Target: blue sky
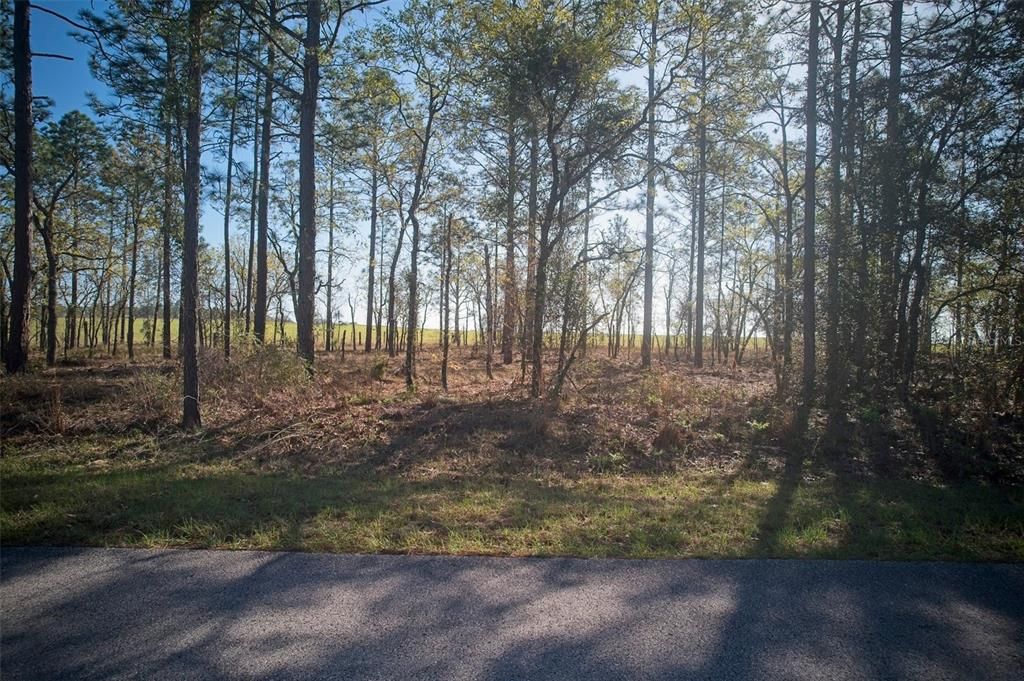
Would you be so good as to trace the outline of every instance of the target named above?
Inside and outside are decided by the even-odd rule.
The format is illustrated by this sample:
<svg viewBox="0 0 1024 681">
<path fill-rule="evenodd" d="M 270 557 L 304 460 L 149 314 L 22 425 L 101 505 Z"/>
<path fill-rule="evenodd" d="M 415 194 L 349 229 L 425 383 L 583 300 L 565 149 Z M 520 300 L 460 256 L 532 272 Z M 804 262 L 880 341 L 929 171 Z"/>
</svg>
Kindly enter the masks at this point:
<svg viewBox="0 0 1024 681">
<path fill-rule="evenodd" d="M 53 102 L 53 114 L 56 119 L 70 110 L 79 109 L 89 112 L 86 93 L 92 91 L 102 95 L 106 90 L 90 76 L 88 65 L 89 48 L 71 37 L 68 32 L 73 28 L 60 19 L 37 9 L 32 12 L 31 38 L 33 51 L 59 54 L 74 58 L 71 62 L 59 59 L 38 57 L 33 60 L 33 87 L 35 95 L 49 97 Z M 103 3 L 73 0 L 62 0 L 58 2 L 51 0 L 33 3 L 76 19 L 80 10 L 89 8 L 102 9 Z"/>
</svg>

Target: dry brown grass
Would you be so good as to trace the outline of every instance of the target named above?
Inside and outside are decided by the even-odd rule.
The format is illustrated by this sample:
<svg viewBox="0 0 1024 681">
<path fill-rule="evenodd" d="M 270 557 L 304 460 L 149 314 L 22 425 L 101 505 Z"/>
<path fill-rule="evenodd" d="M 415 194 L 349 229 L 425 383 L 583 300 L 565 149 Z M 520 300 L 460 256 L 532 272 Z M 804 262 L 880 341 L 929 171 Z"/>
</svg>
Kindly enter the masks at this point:
<svg viewBox="0 0 1024 681">
<path fill-rule="evenodd" d="M 418 358 L 417 391 L 407 392 L 398 359 L 377 353 L 318 354 L 315 375 L 310 378 L 291 350 L 272 347 L 234 354 L 228 362 L 216 350 L 201 353 L 203 432 L 193 437 L 179 432 L 180 372 L 176 363 L 152 359 L 132 363 L 98 360 L 2 379 L 0 410 L 6 448 L 29 449 L 44 442 L 71 448 L 75 439 L 138 433 L 210 458 L 229 460 L 257 470 L 312 473 L 356 469 L 415 479 L 484 475 L 554 475 L 571 480 L 596 472 L 652 474 L 699 470 L 729 475 L 780 470 L 796 446 L 791 438 L 792 412 L 773 399 L 771 370 L 755 355 L 742 367 L 721 366 L 698 371 L 683 362 L 659 361 L 652 371 L 642 371 L 633 361 L 609 359 L 596 350 L 578 364 L 573 380 L 558 402 L 529 400 L 518 363 L 494 366 L 494 379 L 487 379 L 482 358 L 473 348 L 453 348 L 449 373 L 449 392 L 440 389 L 439 351 L 431 345 Z M 826 435 L 822 420 L 812 420 L 811 441 L 823 465 L 859 475 L 900 476 L 919 480 L 1001 476 L 1002 481 L 1017 479 L 1024 462 L 973 456 L 970 451 L 946 452 L 956 442 L 932 412 L 853 407 L 848 429 Z M 1013 437 L 998 432 L 983 435 L 996 443 Z M 169 447 L 154 444 L 153 457 L 165 456 Z"/>
</svg>

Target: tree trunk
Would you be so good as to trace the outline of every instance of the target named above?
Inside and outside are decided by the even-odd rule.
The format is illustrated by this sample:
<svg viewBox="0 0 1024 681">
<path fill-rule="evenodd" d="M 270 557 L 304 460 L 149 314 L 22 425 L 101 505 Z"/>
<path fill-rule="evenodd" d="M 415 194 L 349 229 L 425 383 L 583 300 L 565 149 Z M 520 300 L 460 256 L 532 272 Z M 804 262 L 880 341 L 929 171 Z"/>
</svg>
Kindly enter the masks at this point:
<svg viewBox="0 0 1024 681">
<path fill-rule="evenodd" d="M 326 293 L 325 344 L 325 351 L 330 353 L 333 349 L 333 334 L 334 330 L 333 309 L 333 269 L 335 249 L 334 244 L 334 220 L 335 198 L 334 190 L 335 158 L 335 151 L 333 138 L 330 145 L 328 201 L 328 252 Z"/>
<path fill-rule="evenodd" d="M 702 45 L 700 84 L 700 111 L 698 125 L 698 149 L 699 159 L 698 164 L 697 231 L 696 280 L 693 342 L 694 350 L 694 367 L 703 368 L 704 312 L 704 277 L 707 171 L 707 126 L 705 121 L 707 60 L 706 47 Z"/>
<path fill-rule="evenodd" d="M 374 290 L 376 263 L 376 254 L 375 250 L 377 230 L 379 177 L 377 163 L 377 141 L 375 136 L 374 141 L 373 167 L 371 171 L 371 201 L 370 220 L 369 251 L 367 282 L 366 333 L 364 345 L 364 351 L 369 354 L 373 348 L 373 324 Z"/>
<path fill-rule="evenodd" d="M 492 362 L 494 335 L 494 320 L 493 315 L 494 309 L 491 285 L 491 265 L 489 249 L 486 243 L 484 247 L 485 275 L 485 311 L 486 317 L 485 338 L 486 342 L 485 349 L 485 370 L 488 379 L 492 379 Z"/>
<path fill-rule="evenodd" d="M 131 250 L 128 301 L 127 348 L 129 359 L 134 359 L 134 337 L 135 303 L 136 283 L 138 256 L 139 226 L 139 216 L 137 211 L 133 211 L 132 227 L 133 231 Z"/>
<path fill-rule="evenodd" d="M 810 14 L 806 118 L 807 135 L 805 169 L 804 251 L 803 310 L 804 327 L 803 332 L 803 390 L 804 410 L 809 409 L 813 403 L 816 366 L 815 333 L 815 184 L 816 149 L 818 50 L 819 22 L 819 0 L 811 0 Z"/>
<path fill-rule="evenodd" d="M 15 141 L 14 256 L 10 313 L 9 338 L 5 347 L 4 361 L 8 374 L 25 370 L 29 358 L 32 272 L 32 146 L 33 138 L 31 59 L 30 34 L 30 6 L 28 0 L 16 0 L 14 4 L 13 42 Z"/>
<path fill-rule="evenodd" d="M 269 186 L 271 140 L 271 130 L 273 114 L 273 93 L 275 49 L 272 42 L 267 40 L 266 70 L 260 150 L 260 179 L 257 224 L 255 304 L 253 327 L 254 338 L 257 344 L 263 344 L 265 340 L 268 307 L 267 290 L 268 268 Z M 268 13 L 273 22 L 276 12 L 276 0 L 268 0 Z"/>
<path fill-rule="evenodd" d="M 58 262 L 53 241 L 53 228 L 52 217 L 48 215 L 45 219 L 45 228 L 41 230 L 43 238 L 47 265 L 46 325 L 45 343 L 47 367 L 55 365 L 56 351 L 57 315 L 56 311 L 57 301 Z"/>
<path fill-rule="evenodd" d="M 225 196 L 224 222 L 223 226 L 224 248 L 224 299 L 223 322 L 223 351 L 226 359 L 230 357 L 231 341 L 231 271 L 230 248 L 230 217 L 232 193 L 233 161 L 233 156 L 236 127 L 239 74 L 239 54 L 241 39 L 241 20 L 239 20 L 239 28 L 236 40 L 232 95 L 229 128 Z"/>
<path fill-rule="evenodd" d="M 826 398 L 830 411 L 834 413 L 840 408 L 846 381 L 843 351 L 840 344 L 842 319 L 842 286 L 840 280 L 840 265 L 845 256 L 846 235 L 842 177 L 843 143 L 842 51 L 845 20 L 845 0 L 839 0 L 835 9 L 836 24 L 832 38 L 833 57 L 832 82 L 832 117 L 830 129 L 831 163 L 830 204 L 831 237 L 829 241 L 827 275 L 826 382 Z"/>
<path fill-rule="evenodd" d="M 691 355 L 694 347 L 693 340 L 694 318 L 694 300 L 693 302 L 695 257 L 698 230 L 697 207 L 698 194 L 696 177 L 695 175 L 691 184 L 690 201 L 690 240 L 688 256 L 687 290 L 686 305 L 686 352 Z"/>
<path fill-rule="evenodd" d="M 527 260 L 526 302 L 526 311 L 523 330 L 522 357 L 524 369 L 526 360 L 530 355 L 535 318 L 536 296 L 537 244 L 538 196 L 539 168 L 539 133 L 536 122 L 531 115 L 530 128 L 530 143 L 528 211 Z"/>
<path fill-rule="evenodd" d="M 172 89 L 176 79 L 175 68 L 175 54 L 169 40 L 166 45 L 166 77 L 162 116 L 164 136 L 164 173 L 162 229 L 163 245 L 163 320 L 162 339 L 163 359 L 171 359 L 171 273 L 171 236 L 174 225 L 173 204 L 175 169 L 173 138 L 172 114 L 177 104 L 174 100 Z"/>
<path fill-rule="evenodd" d="M 398 321 L 396 317 L 396 271 L 403 243 L 406 227 L 403 221 L 400 227 L 395 249 L 390 266 L 388 285 L 387 324 L 387 338 L 386 349 L 390 357 L 395 357 L 397 353 Z"/>
<path fill-rule="evenodd" d="M 246 337 L 250 333 L 252 326 L 253 271 L 255 252 L 256 230 L 256 220 L 259 194 L 260 142 L 259 136 L 260 132 L 260 77 L 257 73 L 255 88 L 253 131 L 253 156 L 252 181 L 250 204 L 249 236 L 247 257 L 246 276 L 246 289 L 244 302 L 245 308 L 245 320 L 244 324 Z"/>
<path fill-rule="evenodd" d="M 515 128 L 516 119 L 510 109 L 509 115 L 507 136 L 506 207 L 504 290 L 504 310 L 502 324 L 502 337 L 501 341 L 502 363 L 506 365 L 512 364 L 517 304 L 515 262 L 515 196 L 517 176 L 517 150 Z"/>
<path fill-rule="evenodd" d="M 444 391 L 448 392 L 448 367 L 450 346 L 449 327 L 452 263 L 452 251 L 451 240 L 452 218 L 449 214 L 445 222 L 443 259 L 442 264 L 442 287 L 441 296 L 442 326 L 441 333 L 442 349 L 441 382 Z"/>
<path fill-rule="evenodd" d="M 169 122 L 165 124 L 165 169 L 163 207 L 162 244 L 162 305 L 163 309 L 162 352 L 164 359 L 171 359 L 171 308 L 170 297 L 171 233 L 173 226 L 172 208 L 173 202 L 173 178 L 174 168 L 171 130 Z"/>
<path fill-rule="evenodd" d="M 899 115 L 902 61 L 902 32 L 903 0 L 892 0 L 890 8 L 890 28 L 888 40 L 889 54 L 889 71 L 887 91 L 884 159 L 881 170 L 882 209 L 880 217 L 884 226 L 880 229 L 881 285 L 880 289 L 881 335 L 878 347 L 881 363 L 878 375 L 881 384 L 893 377 L 896 362 L 895 343 L 897 323 L 894 312 L 894 305 L 897 295 L 897 262 L 899 258 L 898 242 L 900 234 L 899 205 L 899 188 L 897 184 L 897 170 L 900 163 L 900 122 Z"/>
<path fill-rule="evenodd" d="M 650 52 L 648 58 L 648 112 L 646 169 L 647 173 L 644 267 L 643 318 L 641 355 L 641 367 L 648 370 L 651 365 L 653 322 L 654 226 L 655 180 L 655 135 L 656 115 L 654 78 L 657 52 L 658 5 L 655 1 L 652 5 Z"/>
<path fill-rule="evenodd" d="M 196 346 L 198 281 L 198 250 L 200 197 L 200 135 L 202 107 L 202 25 L 205 3 L 200 0 L 191 0 L 189 10 L 189 39 L 185 198 L 185 206 L 182 265 L 182 312 L 179 324 L 182 332 L 183 382 L 183 429 L 193 429 L 201 426 L 199 393 L 198 350 Z"/>
<path fill-rule="evenodd" d="M 298 246 L 298 298 L 295 312 L 297 328 L 297 346 L 299 356 L 305 361 L 308 373 L 312 373 L 315 345 L 314 327 L 316 260 L 316 204 L 315 129 L 320 74 L 319 65 L 321 0 L 308 0 L 303 69 L 303 87 L 299 112 L 299 223 Z"/>
</svg>

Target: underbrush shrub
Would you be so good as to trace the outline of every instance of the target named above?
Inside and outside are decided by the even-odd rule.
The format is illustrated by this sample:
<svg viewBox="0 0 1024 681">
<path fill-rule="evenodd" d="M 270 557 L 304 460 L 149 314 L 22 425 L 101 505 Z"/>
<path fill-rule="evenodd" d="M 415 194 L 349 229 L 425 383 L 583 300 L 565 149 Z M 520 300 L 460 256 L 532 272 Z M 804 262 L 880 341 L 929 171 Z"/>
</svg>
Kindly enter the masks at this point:
<svg viewBox="0 0 1024 681">
<path fill-rule="evenodd" d="M 126 378 L 123 384 L 120 402 L 127 407 L 111 417 L 125 419 L 124 426 L 147 424 L 174 424 L 180 417 L 181 393 L 180 371 L 173 373 L 137 373 Z"/>
<path fill-rule="evenodd" d="M 687 428 L 674 422 L 669 422 L 663 426 L 655 438 L 652 443 L 652 449 L 673 453 L 685 454 L 693 441 L 693 433 Z"/>
<path fill-rule="evenodd" d="M 289 400 L 300 398 L 308 389 L 311 382 L 302 360 L 289 348 L 268 345 L 237 354 L 227 361 L 219 352 L 211 350 L 201 354 L 201 384 L 207 400 L 214 407 L 218 401 L 227 401 L 239 404 L 256 404 L 263 406 L 276 403 L 293 409 L 297 404 Z"/>
</svg>

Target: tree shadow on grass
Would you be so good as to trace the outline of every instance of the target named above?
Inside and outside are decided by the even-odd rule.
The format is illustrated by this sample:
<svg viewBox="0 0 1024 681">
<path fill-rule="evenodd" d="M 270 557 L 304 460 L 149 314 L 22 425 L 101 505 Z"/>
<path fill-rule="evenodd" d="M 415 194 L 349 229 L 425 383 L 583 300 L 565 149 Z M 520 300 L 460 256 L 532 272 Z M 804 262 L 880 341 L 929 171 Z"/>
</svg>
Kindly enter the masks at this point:
<svg viewBox="0 0 1024 681">
<path fill-rule="evenodd" d="M 512 399 L 496 399 L 473 402 L 447 402 L 418 405 L 409 410 L 398 410 L 386 413 L 388 442 L 370 452 L 365 463 L 379 470 L 402 473 L 445 457 L 472 461 L 476 470 L 511 475 L 536 466 L 562 468 L 561 463 L 583 457 L 593 444 L 593 437 L 584 424 L 574 424 L 571 420 L 555 418 L 546 405 Z"/>
</svg>

